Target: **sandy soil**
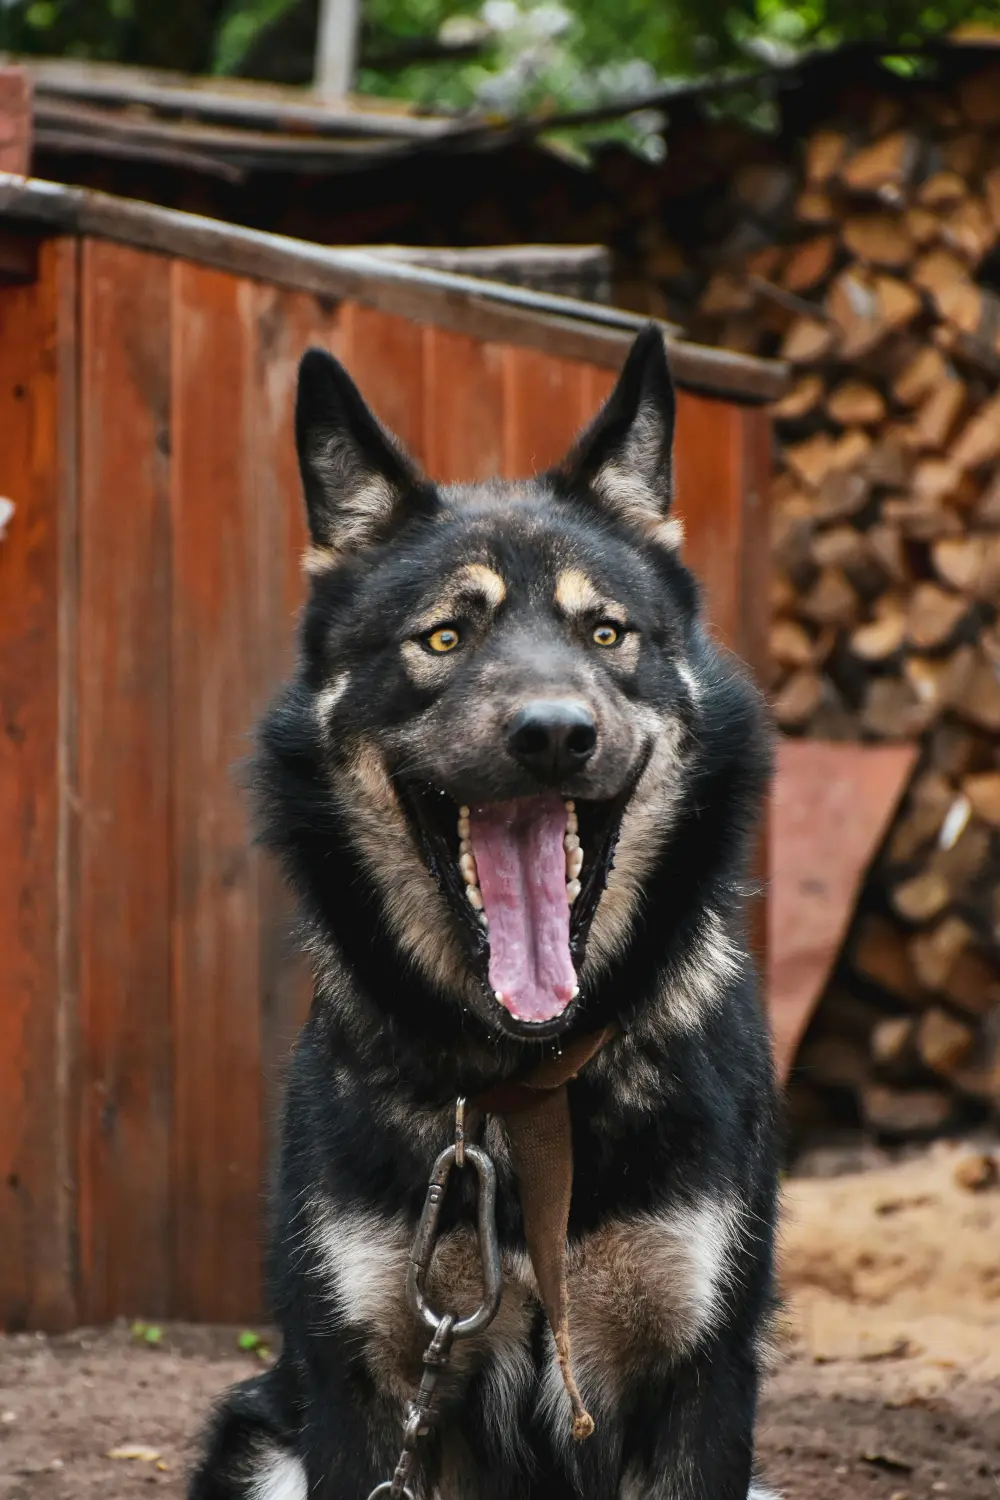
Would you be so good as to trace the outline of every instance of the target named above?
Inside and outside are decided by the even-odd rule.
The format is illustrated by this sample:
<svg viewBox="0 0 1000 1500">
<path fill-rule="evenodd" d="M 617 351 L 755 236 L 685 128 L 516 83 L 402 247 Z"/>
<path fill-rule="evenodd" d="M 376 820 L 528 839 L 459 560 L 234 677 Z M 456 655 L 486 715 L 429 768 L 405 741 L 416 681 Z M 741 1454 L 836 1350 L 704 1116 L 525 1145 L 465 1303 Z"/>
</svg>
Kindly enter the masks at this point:
<svg viewBox="0 0 1000 1500">
<path fill-rule="evenodd" d="M 759 1449 L 763 1474 L 791 1500 L 934 1500 L 1000 1500 L 1000 1159 L 967 1147 L 938 1147 L 918 1159 L 835 1176 L 796 1177 L 787 1184 L 783 1260 L 787 1310 L 759 1424 Z M 136 1341 L 125 1326 L 55 1338 L 22 1335 L 0 1340 L 0 1497 L 9 1500 L 118 1500 L 155 1493 L 181 1500 L 194 1437 L 214 1395 L 258 1366 L 257 1356 L 237 1350 L 237 1330 L 168 1325 L 157 1348 Z M 812 1170 L 831 1166 L 816 1158 Z"/>
</svg>

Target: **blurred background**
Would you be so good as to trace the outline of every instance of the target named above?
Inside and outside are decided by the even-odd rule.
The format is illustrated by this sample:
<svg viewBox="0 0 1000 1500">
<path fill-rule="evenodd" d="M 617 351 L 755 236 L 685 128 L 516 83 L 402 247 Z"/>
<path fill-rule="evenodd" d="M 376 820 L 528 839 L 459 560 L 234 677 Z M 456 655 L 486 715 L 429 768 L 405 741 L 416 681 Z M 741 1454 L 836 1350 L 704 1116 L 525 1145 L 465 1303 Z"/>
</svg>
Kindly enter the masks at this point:
<svg viewBox="0 0 1000 1500">
<path fill-rule="evenodd" d="M 311 340 L 338 351 L 381 416 L 439 478 L 520 473 L 555 458 L 607 391 L 634 330 L 650 316 L 664 324 L 681 393 L 678 438 L 680 504 L 714 630 L 746 660 L 771 701 L 779 763 L 759 863 L 753 934 L 788 1112 L 788 1207 L 781 1276 L 791 1309 L 761 1428 L 767 1474 L 795 1500 L 995 1499 L 1000 1473 L 1000 250 L 1000 6 L 986 3 L 581 0 L 577 5 L 499 0 L 0 0 L 0 345 L 0 1320 L 0 1493 L 57 1500 L 183 1486 L 184 1446 L 216 1388 L 272 1356 L 259 1287 L 262 1194 L 285 1063 L 309 995 L 277 878 L 255 855 L 233 774 L 251 721 L 290 663 L 303 531 L 289 427 L 296 359 Z"/>
</svg>

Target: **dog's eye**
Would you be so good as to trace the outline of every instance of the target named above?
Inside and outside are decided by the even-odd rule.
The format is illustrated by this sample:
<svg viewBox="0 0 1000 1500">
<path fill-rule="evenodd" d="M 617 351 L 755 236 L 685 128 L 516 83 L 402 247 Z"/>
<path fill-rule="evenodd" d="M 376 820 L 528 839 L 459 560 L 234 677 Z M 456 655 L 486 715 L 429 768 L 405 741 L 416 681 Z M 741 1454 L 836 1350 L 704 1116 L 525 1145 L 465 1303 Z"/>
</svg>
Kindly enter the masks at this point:
<svg viewBox="0 0 1000 1500">
<path fill-rule="evenodd" d="M 440 627 L 429 634 L 425 639 L 426 644 L 431 651 L 439 654 L 443 654 L 451 651 L 459 645 L 460 639 L 458 630 L 452 626 Z"/>
<path fill-rule="evenodd" d="M 608 622 L 604 622 L 595 627 L 593 634 L 593 639 L 596 645 L 603 647 L 615 646 L 620 640 L 620 628 Z"/>
</svg>

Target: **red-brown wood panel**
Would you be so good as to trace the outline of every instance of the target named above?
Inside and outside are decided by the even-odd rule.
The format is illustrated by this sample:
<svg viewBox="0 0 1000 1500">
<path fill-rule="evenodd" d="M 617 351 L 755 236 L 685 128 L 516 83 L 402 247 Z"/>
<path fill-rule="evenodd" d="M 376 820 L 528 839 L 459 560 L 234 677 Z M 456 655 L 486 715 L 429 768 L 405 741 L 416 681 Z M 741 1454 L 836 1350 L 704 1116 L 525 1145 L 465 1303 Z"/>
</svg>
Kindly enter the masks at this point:
<svg viewBox="0 0 1000 1500">
<path fill-rule="evenodd" d="M 347 302 L 343 307 L 341 318 L 341 356 L 349 372 L 378 418 L 403 444 L 417 462 L 426 467 L 424 448 L 424 328 L 401 317 Z"/>
<path fill-rule="evenodd" d="M 260 706 L 259 530 L 249 496 L 252 310 L 248 287 L 231 277 L 178 262 L 173 266 L 172 329 L 172 483 L 173 1007 L 174 1113 L 173 1170 L 173 1301 L 176 1314 L 197 1319 L 233 1320 L 253 1315 L 259 1306 L 261 1150 L 260 957 L 257 941 L 258 872 L 234 765 L 248 750 L 248 731 Z"/>
<path fill-rule="evenodd" d="M 497 345 L 485 344 L 471 337 L 435 328 L 425 329 L 424 452 L 429 475 L 445 483 L 469 482 L 499 475 L 503 467 L 503 350 Z"/>
<path fill-rule="evenodd" d="M 503 474 L 510 478 L 526 477 L 550 466 L 562 458 L 590 414 L 587 366 L 554 357 L 533 349 L 505 346 L 503 353 L 504 419 Z"/>
<path fill-rule="evenodd" d="M 0 896 L 0 1322 L 8 1327 L 61 1327 L 72 1321 L 75 1310 L 71 1273 L 70 1215 L 71 1167 L 66 1111 L 70 1034 L 67 997 L 62 988 L 63 923 L 72 920 L 60 903 L 74 888 L 64 862 L 68 846 L 57 775 L 64 761 L 59 742 L 70 721 L 69 704 L 60 705 L 59 632 L 61 564 L 66 555 L 59 514 L 60 456 L 75 418 L 59 375 L 73 366 L 75 327 L 71 316 L 76 259 L 73 245 L 51 240 L 42 247 L 37 281 L 28 285 L 0 287 L 0 492 L 17 507 L 0 544 Z"/>
<path fill-rule="evenodd" d="M 298 361 L 306 349 L 315 344 L 339 355 L 342 345 L 338 310 L 309 295 L 257 283 L 251 288 L 253 356 L 250 396 L 252 413 L 249 482 L 259 531 L 261 633 L 261 668 L 264 691 L 270 691 L 290 673 L 295 659 L 294 645 L 297 618 L 305 590 L 300 560 L 306 544 L 305 516 L 295 451 L 293 419 Z M 264 858 L 260 873 L 260 995 L 264 1134 L 271 1145 L 290 1048 L 307 1011 L 311 990 L 309 970 L 293 939 L 293 908 L 276 863 Z"/>
<path fill-rule="evenodd" d="M 96 1323 L 120 1314 L 166 1315 L 170 1310 L 170 1153 L 171 1125 L 170 860 L 171 706 L 170 685 L 170 264 L 164 258 L 105 242 L 88 240 L 82 248 L 81 281 L 79 624 L 76 649 L 79 677 L 80 922 L 79 1025 L 79 1261 L 81 1314 Z"/>
</svg>

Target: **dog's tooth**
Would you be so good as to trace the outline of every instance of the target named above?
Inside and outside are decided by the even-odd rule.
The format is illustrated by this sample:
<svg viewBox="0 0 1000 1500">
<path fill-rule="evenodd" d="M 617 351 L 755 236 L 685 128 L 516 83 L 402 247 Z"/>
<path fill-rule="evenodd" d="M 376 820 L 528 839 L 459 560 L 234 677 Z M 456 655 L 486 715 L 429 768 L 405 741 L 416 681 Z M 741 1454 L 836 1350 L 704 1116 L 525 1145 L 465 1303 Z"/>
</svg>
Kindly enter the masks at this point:
<svg viewBox="0 0 1000 1500">
<path fill-rule="evenodd" d="M 460 841 L 467 842 L 470 837 L 470 821 L 468 815 L 460 816 L 458 823 L 458 834 Z"/>
<path fill-rule="evenodd" d="M 462 819 L 468 819 L 470 816 L 470 807 L 467 805 L 463 805 L 459 807 L 459 817 Z"/>
<path fill-rule="evenodd" d="M 467 885 L 472 886 L 478 884 L 478 874 L 475 860 L 470 851 L 462 854 L 459 861 L 460 870 Z"/>
<path fill-rule="evenodd" d="M 484 931 L 488 931 L 489 927 L 489 922 L 485 911 L 479 912 L 478 920 L 479 924 Z"/>
<path fill-rule="evenodd" d="M 459 854 L 460 856 L 472 853 L 472 847 L 471 842 L 467 839 L 461 839 L 459 846 Z"/>
<path fill-rule="evenodd" d="M 580 993 L 580 988 L 578 984 L 573 990 L 570 999 L 574 1000 L 579 997 Z"/>
<path fill-rule="evenodd" d="M 572 837 L 578 835 L 578 820 L 575 813 L 571 813 L 567 816 L 566 825 L 566 837 Z"/>
<path fill-rule="evenodd" d="M 574 878 L 568 881 L 566 887 L 567 898 L 570 904 L 573 904 L 581 892 L 581 884 L 579 880 Z"/>
<path fill-rule="evenodd" d="M 575 811 L 575 801 L 571 799 L 566 799 L 564 803 L 565 808 L 568 814 L 573 814 Z"/>
<path fill-rule="evenodd" d="M 467 885 L 466 890 L 466 896 L 470 903 L 476 911 L 482 911 L 484 905 L 482 895 L 477 885 Z"/>
<path fill-rule="evenodd" d="M 494 997 L 498 1003 L 503 1004 L 504 1002 L 504 996 L 502 992 L 498 990 L 494 990 Z"/>
<path fill-rule="evenodd" d="M 568 855 L 581 848 L 579 836 L 574 832 L 567 832 L 563 839 L 565 849 Z"/>
<path fill-rule="evenodd" d="M 584 858 L 582 849 L 578 846 L 573 850 L 568 852 L 566 860 L 566 873 L 569 880 L 576 881 L 581 873 Z"/>
</svg>

